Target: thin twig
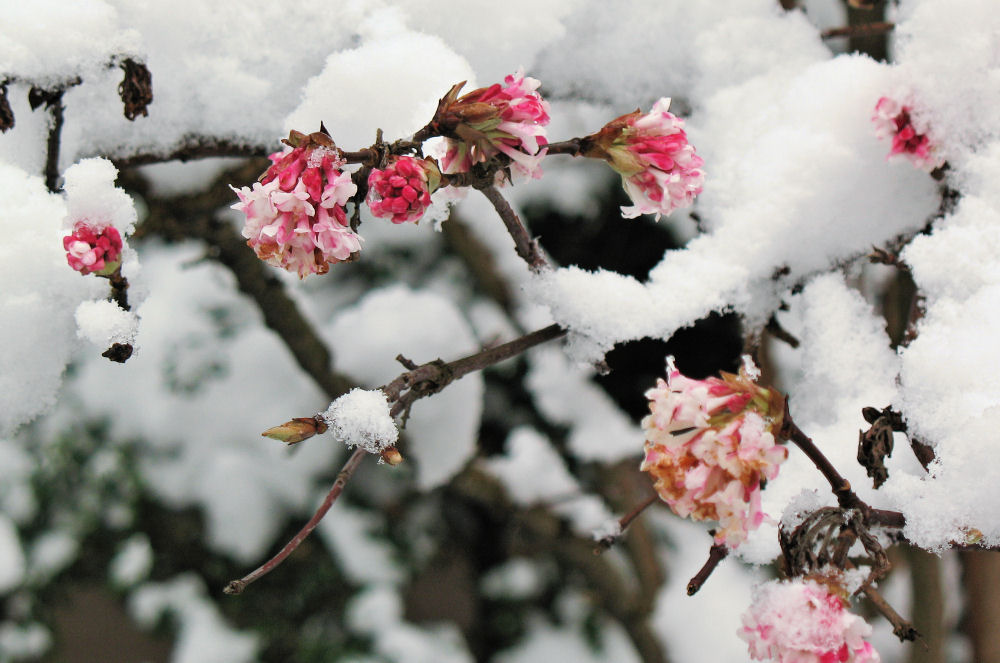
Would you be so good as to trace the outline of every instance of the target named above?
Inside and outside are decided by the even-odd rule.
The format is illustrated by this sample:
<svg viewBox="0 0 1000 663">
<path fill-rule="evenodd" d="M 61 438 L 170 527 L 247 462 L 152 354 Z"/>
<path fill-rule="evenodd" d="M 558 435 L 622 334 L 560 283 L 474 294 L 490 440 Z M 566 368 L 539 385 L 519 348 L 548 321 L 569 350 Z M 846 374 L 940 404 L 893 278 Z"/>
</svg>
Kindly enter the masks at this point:
<svg viewBox="0 0 1000 663">
<path fill-rule="evenodd" d="M 919 633 L 910 622 L 901 616 L 881 595 L 877 590 L 870 586 L 861 590 L 872 603 L 893 626 L 893 633 L 902 641 L 908 640 L 912 641 L 919 637 Z"/>
<path fill-rule="evenodd" d="M 503 221 L 509 233 L 514 241 L 517 254 L 527 263 L 532 271 L 537 272 L 551 266 L 549 262 L 542 253 L 536 240 L 532 239 L 526 227 L 497 188 L 493 186 L 487 186 L 480 189 L 484 196 L 491 202 Z"/>
<path fill-rule="evenodd" d="M 895 24 L 891 22 L 873 22 L 875 23 L 860 24 L 830 28 L 820 33 L 821 39 L 827 39 L 839 37 L 869 37 L 884 34 L 894 30 Z"/>
<path fill-rule="evenodd" d="M 848 480 L 843 477 L 809 437 L 794 423 L 786 409 L 783 425 L 780 434 L 781 438 L 792 442 L 803 451 L 826 478 L 838 500 L 839 505 L 844 509 L 858 509 L 867 514 L 871 509 L 854 492 Z"/>
<path fill-rule="evenodd" d="M 729 548 L 723 544 L 713 544 L 709 552 L 709 558 L 698 572 L 689 582 L 687 586 L 687 594 L 691 596 L 698 592 L 721 561 L 726 558 L 729 552 Z"/>
<path fill-rule="evenodd" d="M 595 554 L 599 554 L 609 549 L 624 533 L 629 526 L 643 511 L 654 503 L 659 496 L 655 493 L 636 506 L 628 513 L 621 517 L 618 521 L 618 533 L 614 535 L 603 537 L 598 543 L 598 547 L 594 550 Z"/>
<path fill-rule="evenodd" d="M 516 356 L 537 345 L 564 336 L 567 331 L 554 324 L 525 335 L 507 343 L 447 363 L 439 359 L 423 364 L 404 373 L 380 388 L 394 404 L 390 412 L 394 417 L 406 412 L 415 401 L 438 392 L 452 382 L 468 374 Z M 401 361 L 405 362 L 410 361 L 403 357 Z"/>
<path fill-rule="evenodd" d="M 275 556 L 253 571 L 240 579 L 231 581 L 224 589 L 224 593 L 233 595 L 242 593 L 248 585 L 270 572 L 279 565 L 302 543 L 319 523 L 343 491 L 344 487 L 368 452 L 361 448 L 357 448 L 352 454 L 339 473 L 334 483 L 323 502 L 311 518 L 305 525 Z"/>
</svg>

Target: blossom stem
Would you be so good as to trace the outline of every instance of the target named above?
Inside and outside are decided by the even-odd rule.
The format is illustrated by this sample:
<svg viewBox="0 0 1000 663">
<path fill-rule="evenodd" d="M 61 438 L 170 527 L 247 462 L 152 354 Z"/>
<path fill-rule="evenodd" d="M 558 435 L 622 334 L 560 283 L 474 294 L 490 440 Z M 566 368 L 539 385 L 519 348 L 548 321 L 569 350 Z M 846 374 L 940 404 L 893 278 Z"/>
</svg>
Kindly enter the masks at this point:
<svg viewBox="0 0 1000 663">
<path fill-rule="evenodd" d="M 368 452 L 362 448 L 358 448 L 352 454 L 338 474 L 336 480 L 322 503 L 312 517 L 294 537 L 273 557 L 255 570 L 240 579 L 231 581 L 224 589 L 224 593 L 233 595 L 242 593 L 248 585 L 267 574 L 282 563 L 309 535 L 322 519 L 342 492 L 344 487 Z"/>
<path fill-rule="evenodd" d="M 654 503 L 659 497 L 655 493 L 637 505 L 628 513 L 621 517 L 618 521 L 618 533 L 613 535 L 606 536 L 599 540 L 599 544 L 595 549 L 595 554 L 599 554 L 611 548 L 614 544 L 624 533 L 629 526 L 643 511 Z"/>
<path fill-rule="evenodd" d="M 549 262 L 542 253 L 537 241 L 532 238 L 524 224 L 496 187 L 491 185 L 479 189 L 487 199 L 491 202 L 504 223 L 515 244 L 516 253 L 528 264 L 530 269 L 536 273 L 551 266 Z"/>
<path fill-rule="evenodd" d="M 703 566 L 689 582 L 686 590 L 689 597 L 698 592 L 721 561 L 727 557 L 730 549 L 724 544 L 712 544 L 709 553 L 709 557 Z"/>
</svg>

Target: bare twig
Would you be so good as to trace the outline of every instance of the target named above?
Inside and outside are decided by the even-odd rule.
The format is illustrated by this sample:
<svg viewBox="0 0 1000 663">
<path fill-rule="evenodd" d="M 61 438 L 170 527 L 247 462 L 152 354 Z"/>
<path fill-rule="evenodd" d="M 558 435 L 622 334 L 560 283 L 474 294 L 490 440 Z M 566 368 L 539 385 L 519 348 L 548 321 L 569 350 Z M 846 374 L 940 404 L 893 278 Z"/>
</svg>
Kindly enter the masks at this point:
<svg viewBox="0 0 1000 663">
<path fill-rule="evenodd" d="M 527 263 L 532 271 L 537 272 L 551 266 L 541 251 L 536 240 L 532 239 L 526 227 L 497 188 L 493 186 L 487 186 L 480 189 L 484 196 L 491 202 L 503 221 L 509 233 L 514 241 L 517 254 Z"/>
<path fill-rule="evenodd" d="M 364 449 L 358 448 L 352 454 L 339 473 L 333 485 L 322 503 L 312 517 L 294 537 L 273 557 L 255 570 L 241 578 L 230 582 L 223 591 L 232 595 L 242 593 L 248 585 L 270 572 L 284 561 L 308 536 L 319 523 L 343 491 L 344 487 L 367 454 Z"/>
<path fill-rule="evenodd" d="M 807 435 L 795 424 L 787 410 L 786 402 L 786 411 L 779 437 L 792 442 L 801 449 L 820 471 L 828 481 L 842 509 L 858 509 L 865 514 L 871 509 L 854 492 L 848 480 L 843 477 Z"/>
<path fill-rule="evenodd" d="M 819 34 L 823 40 L 827 39 L 841 37 L 848 37 L 852 38 L 861 37 L 870 37 L 887 33 L 894 30 L 895 24 L 891 22 L 873 22 L 875 23 L 860 24 L 836 27 L 825 30 Z"/>
<path fill-rule="evenodd" d="M 44 170 L 45 183 L 49 191 L 54 193 L 58 191 L 59 165 L 59 156 L 61 144 L 61 133 L 64 121 L 64 107 L 62 102 L 65 91 L 81 82 L 79 78 L 75 78 L 62 86 L 50 89 L 33 86 L 29 91 L 29 104 L 33 111 L 44 104 L 50 115 L 50 123 L 46 146 L 46 158 Z"/>
<path fill-rule="evenodd" d="M 654 493 L 645 500 L 637 505 L 629 512 L 620 518 L 618 522 L 618 534 L 602 538 L 595 549 L 595 554 L 599 554 L 609 549 L 624 533 L 629 526 L 644 510 L 650 506 L 657 500 L 658 496 Z"/>
<path fill-rule="evenodd" d="M 713 544 L 709 552 L 709 558 L 698 572 L 689 582 L 687 586 L 687 594 L 691 596 L 698 592 L 721 561 L 726 558 L 729 552 L 728 547 L 723 544 Z"/>
<path fill-rule="evenodd" d="M 537 345 L 564 336 L 567 331 L 554 324 L 509 342 L 448 363 L 438 359 L 413 368 L 380 388 L 386 393 L 389 402 L 395 402 L 390 411 L 392 416 L 405 415 L 415 401 L 438 392 L 452 382 L 468 374 L 516 356 Z M 408 359 L 400 356 L 399 360 L 407 366 L 414 365 Z"/>
</svg>

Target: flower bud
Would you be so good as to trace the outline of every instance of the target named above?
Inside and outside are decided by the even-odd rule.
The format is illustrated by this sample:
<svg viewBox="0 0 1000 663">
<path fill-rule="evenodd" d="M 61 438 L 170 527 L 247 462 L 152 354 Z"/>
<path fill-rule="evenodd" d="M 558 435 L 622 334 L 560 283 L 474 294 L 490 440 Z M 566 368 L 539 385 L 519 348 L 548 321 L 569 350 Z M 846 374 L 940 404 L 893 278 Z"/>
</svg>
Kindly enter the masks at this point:
<svg viewBox="0 0 1000 663">
<path fill-rule="evenodd" d="M 633 218 L 641 214 L 656 213 L 656 220 L 678 208 L 689 207 L 702 189 L 705 174 L 700 168 L 704 163 L 688 142 L 683 120 L 668 112 L 670 98 L 661 98 L 648 114 L 643 114 L 638 110 L 615 119 L 600 130 L 584 139 L 582 152 L 587 157 L 605 159 L 612 168 L 621 174 L 624 188 L 634 202 L 634 207 L 622 207 L 622 215 L 627 218 Z"/>
<path fill-rule="evenodd" d="M 418 221 L 431 204 L 431 194 L 440 186 L 441 174 L 433 160 L 416 158 L 407 156 L 400 156 L 393 159 L 385 169 L 373 169 L 368 179 L 369 190 L 366 202 L 375 217 L 388 218 L 395 224 Z"/>
<path fill-rule="evenodd" d="M 327 431 L 327 425 L 320 417 L 312 417 L 308 418 L 295 418 L 278 426 L 269 429 L 261 433 L 262 436 L 278 440 L 290 445 L 306 440 L 317 434 L 321 434 Z"/>
<path fill-rule="evenodd" d="M 102 276 L 108 276 L 114 273 L 120 265 L 123 244 L 119 231 L 111 224 L 99 225 L 85 219 L 76 222 L 70 235 L 62 238 L 68 264 L 75 270 L 84 275 L 93 273 Z"/>
</svg>

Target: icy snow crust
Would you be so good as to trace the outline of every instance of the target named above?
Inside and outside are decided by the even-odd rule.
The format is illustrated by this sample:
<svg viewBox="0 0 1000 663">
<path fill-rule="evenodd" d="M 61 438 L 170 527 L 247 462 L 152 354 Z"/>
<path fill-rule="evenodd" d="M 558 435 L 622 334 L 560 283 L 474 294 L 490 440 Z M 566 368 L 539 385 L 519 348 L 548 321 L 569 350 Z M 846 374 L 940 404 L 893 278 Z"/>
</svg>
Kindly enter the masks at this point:
<svg viewBox="0 0 1000 663">
<path fill-rule="evenodd" d="M 467 2 L 446 13 L 424 0 L 295 4 L 297 9 L 261 2 L 4 2 L 0 65 L 17 126 L 0 137 L 0 501 L 0 587 L 7 592 L 24 580 L 30 557 L 16 533 L 34 507 L 19 427 L 45 413 L 52 431 L 88 417 L 108 416 L 113 438 L 140 437 L 149 443 L 140 462 L 149 489 L 168 505 L 203 509 L 209 545 L 247 564 L 260 561 L 290 514 L 302 514 L 316 503 L 319 477 L 341 459 L 336 446 L 310 443 L 291 455 L 258 432 L 297 413 L 317 412 L 328 401 L 299 370 L 223 269 L 203 262 L 203 247 L 143 245 L 137 331 L 103 304 L 107 283 L 68 270 L 60 242 L 76 189 L 85 202 L 112 205 L 125 233 L 137 216 L 114 189 L 111 163 L 83 158 L 165 152 L 197 135 L 270 148 L 290 127 L 312 132 L 322 119 L 345 150 L 370 144 L 379 125 L 389 139 L 417 130 L 451 83 L 487 84 L 523 64 L 553 100 L 553 140 L 597 130 L 600 122 L 669 94 L 706 166 L 706 187 L 696 206 L 707 232 L 665 256 L 644 282 L 606 271 L 588 273 L 570 266 L 531 278 L 481 197 L 471 196 L 457 208 L 496 255 L 500 273 L 526 290 L 517 303 L 519 322 L 529 329 L 557 321 L 570 327 L 573 358 L 592 362 L 622 340 L 668 336 L 711 311 L 734 310 L 758 326 L 785 300 L 781 323 L 803 341 L 799 350 L 777 349 L 777 360 L 796 420 L 870 504 L 904 511 L 909 539 L 934 550 L 981 532 L 984 544 L 1000 545 L 1000 477 L 987 460 L 1000 456 L 1000 348 L 1000 115 L 1000 18 L 989 0 L 904 0 L 898 9 L 894 66 L 830 53 L 802 13 L 782 13 L 774 0 L 636 1 L 628 12 L 601 0 L 509 3 L 499 16 L 494 3 Z M 389 287 L 367 292 L 287 284 L 334 349 L 334 367 L 371 387 L 399 375 L 398 352 L 418 362 L 472 352 L 497 329 L 472 325 L 452 300 L 457 288 L 444 277 L 413 288 Z M 946 182 L 963 195 L 956 208 L 903 253 L 925 300 L 916 340 L 897 354 L 890 350 L 882 321 L 839 273 L 875 246 L 921 229 L 938 208 L 937 184 L 875 140 L 869 120 L 876 101 L 886 94 L 911 95 L 951 165 Z M 578 459 L 611 462 L 640 452 L 638 430 L 566 360 L 547 349 L 529 355 L 529 386 L 546 415 L 569 427 L 568 448 Z M 415 407 L 407 429 L 417 486 L 425 490 L 444 484 L 473 458 L 484 390 L 480 376 L 469 376 Z M 676 576 L 661 593 L 656 626 L 677 642 L 678 658 L 745 661 L 741 643 L 717 637 L 719 606 L 738 616 L 752 579 L 731 561 L 696 599 L 686 598 Z M 134 594 L 135 614 L 148 621 L 167 609 L 183 613 L 176 660 L 253 660 L 257 641 L 226 626 L 194 580 L 183 577 Z M 915 434 L 934 447 L 938 457 L 926 474 L 899 439 L 886 486 L 875 493 L 853 458 L 862 405 L 900 407 Z M 400 570 L 386 551 L 370 554 L 358 514 L 344 511 L 344 526 L 356 536 L 323 535 L 335 556 L 370 562 L 347 564 L 351 578 L 377 588 L 354 599 L 354 612 L 397 603 Z M 557 498 L 522 479 L 553 472 L 552 487 L 578 490 L 538 432 L 522 428 L 491 469 L 523 503 Z M 83 82 L 67 91 L 61 162 L 69 196 L 48 193 L 41 179 L 49 117 L 26 103 L 30 85 L 55 86 L 79 76 Z M 564 209 L 584 209 L 597 172 L 560 156 L 544 162 L 553 179 L 510 190 L 514 206 L 542 198 Z M 766 512 L 831 502 L 814 467 L 795 451 L 763 497 Z M 376 647 L 387 658 L 418 646 L 427 659 L 470 660 L 454 637 L 441 642 L 392 613 Z M 129 123 L 120 112 L 118 55 L 142 59 L 154 75 L 150 115 Z M 694 527 L 658 518 L 656 530 L 683 542 L 670 563 L 697 569 L 706 550 Z M 569 634 L 540 621 L 531 627 L 517 660 L 551 660 Z M 142 349 L 125 367 L 111 365 L 78 339 L 112 340 L 128 330 Z M 365 221 L 366 237 L 419 247 L 436 240 L 426 226 L 386 232 Z M 197 190 L 205 181 L 178 180 L 191 164 L 146 169 L 158 191 Z M 773 528 L 764 527 L 740 551 L 747 560 L 764 562 L 778 553 Z M 46 633 L 3 624 L 1 642 L 45 643 Z M 811 18 L 841 11 L 840 2 L 809 1 Z M 62 377 L 69 362 L 78 364 L 55 410 Z M 131 278 L 139 263 L 133 254 L 124 267 Z"/>
</svg>

